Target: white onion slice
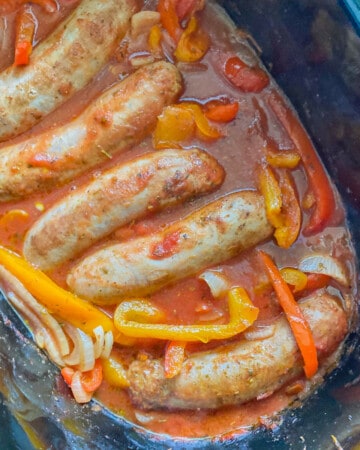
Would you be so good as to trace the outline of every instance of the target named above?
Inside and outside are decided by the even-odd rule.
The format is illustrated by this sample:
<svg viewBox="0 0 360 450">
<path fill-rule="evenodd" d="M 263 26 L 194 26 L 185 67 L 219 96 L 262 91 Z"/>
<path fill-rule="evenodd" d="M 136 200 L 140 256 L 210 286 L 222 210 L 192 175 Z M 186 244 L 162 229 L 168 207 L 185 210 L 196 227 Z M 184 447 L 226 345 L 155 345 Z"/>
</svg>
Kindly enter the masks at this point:
<svg viewBox="0 0 360 450">
<path fill-rule="evenodd" d="M 131 34 L 133 38 L 135 38 L 142 34 L 150 31 L 151 27 L 155 25 L 160 23 L 160 16 L 159 12 L 146 10 L 147 11 L 141 11 L 133 15 L 131 19 Z"/>
<path fill-rule="evenodd" d="M 274 323 L 269 325 L 259 325 L 253 326 L 243 333 L 243 335 L 245 339 L 250 341 L 257 340 L 263 340 L 269 338 L 273 336 L 275 331 L 275 327 Z"/>
<path fill-rule="evenodd" d="M 91 399 L 93 394 L 86 391 L 85 391 L 81 382 L 81 373 L 80 371 L 76 371 L 73 376 L 72 381 L 70 387 L 72 391 L 73 395 L 75 399 L 78 403 L 88 403 Z"/>
<path fill-rule="evenodd" d="M 213 270 L 207 270 L 203 272 L 197 277 L 203 280 L 207 283 L 214 298 L 218 298 L 222 295 L 226 293 L 230 288 L 230 283 L 226 276 L 219 271 Z"/>
<path fill-rule="evenodd" d="M 105 335 L 103 327 L 101 325 L 93 329 L 93 333 L 95 337 L 94 349 L 94 353 L 95 359 L 99 358 L 102 353 L 105 341 Z"/>
<path fill-rule="evenodd" d="M 100 356 L 103 358 L 109 358 L 112 350 L 113 344 L 113 334 L 111 331 L 107 331 L 109 332 L 105 333 L 104 340 L 104 345 Z"/>
<path fill-rule="evenodd" d="M 346 274 L 346 270 L 342 263 L 338 259 L 325 255 L 318 254 L 316 255 L 308 256 L 301 260 L 299 266 L 299 270 L 309 273 L 317 273 L 327 275 L 331 277 L 341 284 L 345 286 L 349 286 L 349 280 Z"/>
<path fill-rule="evenodd" d="M 79 342 L 80 344 L 80 358 L 79 371 L 88 371 L 93 369 L 95 364 L 94 346 L 91 337 L 89 336 L 81 330 L 77 328 L 80 338 Z"/>
</svg>

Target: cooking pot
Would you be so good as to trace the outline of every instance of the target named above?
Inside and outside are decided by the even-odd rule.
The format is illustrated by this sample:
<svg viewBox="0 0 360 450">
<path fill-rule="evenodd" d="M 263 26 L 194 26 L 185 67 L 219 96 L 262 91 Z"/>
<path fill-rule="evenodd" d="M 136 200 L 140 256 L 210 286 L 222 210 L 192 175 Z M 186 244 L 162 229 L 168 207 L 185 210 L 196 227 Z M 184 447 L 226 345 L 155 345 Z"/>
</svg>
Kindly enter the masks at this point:
<svg viewBox="0 0 360 450">
<path fill-rule="evenodd" d="M 353 449 L 360 441 L 360 352 L 358 333 L 351 335 L 346 344 L 346 350 L 339 367 L 311 397 L 301 405 L 295 405 L 276 419 L 273 429 L 259 428 L 228 439 L 175 440 L 148 432 L 105 410 L 95 402 L 82 406 L 75 404 L 64 383 L 58 375 L 58 370 L 34 344 L 30 333 L 3 297 L 0 301 L 0 390 L 3 394 L 0 398 L 0 432 L 2 448 L 26 450 L 41 447 L 56 449 L 203 449 L 329 449 L 336 448 Z M 293 104 L 314 142 L 323 161 L 339 191 L 346 206 L 348 223 L 357 254 L 360 254 L 360 40 L 358 33 L 359 6 L 355 0 L 343 4 L 334 0 L 245 0 L 229 1 L 219 1 L 239 27 L 251 34 L 262 51 L 262 60 Z M 21 428 L 15 417 L 26 427 L 26 422 L 39 432 L 41 443 Z"/>
</svg>

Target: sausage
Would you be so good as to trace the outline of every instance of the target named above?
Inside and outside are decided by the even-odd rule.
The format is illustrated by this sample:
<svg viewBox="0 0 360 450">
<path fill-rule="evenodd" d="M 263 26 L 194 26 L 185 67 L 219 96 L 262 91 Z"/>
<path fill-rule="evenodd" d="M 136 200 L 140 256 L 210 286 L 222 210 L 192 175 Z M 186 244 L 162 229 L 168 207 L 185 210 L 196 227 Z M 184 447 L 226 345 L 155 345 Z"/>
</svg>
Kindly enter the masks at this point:
<svg viewBox="0 0 360 450">
<path fill-rule="evenodd" d="M 24 67 L 11 66 L 0 74 L 0 142 L 28 130 L 46 115 L 58 107 L 75 93 L 86 85 L 108 60 L 129 27 L 132 14 L 137 10 L 136 0 L 109 0 L 103 3 L 96 0 L 83 0 L 70 16 L 46 39 L 36 46 L 32 54 L 30 64 Z"/>
<path fill-rule="evenodd" d="M 240 404 L 272 393 L 288 382 L 302 374 L 303 370 L 303 362 L 287 320 L 283 317 L 275 321 L 275 333 L 267 339 L 256 341 L 241 340 L 236 343 L 222 346 L 210 351 L 195 353 L 185 360 L 179 375 L 171 379 L 165 379 L 163 360 L 133 361 L 129 367 L 128 376 L 130 383 L 130 392 L 134 402 L 144 408 L 174 408 L 178 409 L 217 408 L 226 405 Z M 322 359 L 335 351 L 347 333 L 347 321 L 346 314 L 337 302 L 335 298 L 324 292 L 319 292 L 299 305 L 308 322 L 314 337 L 319 359 Z"/>
<path fill-rule="evenodd" d="M 112 168 L 90 183 L 66 197 L 45 213 L 30 230 L 25 239 L 23 253 L 25 258 L 43 270 L 48 270 L 74 256 L 117 228 L 143 216 L 148 212 L 154 212 L 200 194 L 208 192 L 221 184 L 224 178 L 224 170 L 213 157 L 198 149 L 187 150 L 173 150 L 169 149 L 144 155 L 122 165 Z"/>
<path fill-rule="evenodd" d="M 107 159 L 117 152 L 124 151 L 143 139 L 156 123 L 157 117 L 165 106 L 174 101 L 181 89 L 180 74 L 174 65 L 161 61 L 141 68 L 137 71 L 105 92 L 76 119 L 54 130 L 50 130 L 17 144 L 5 147 L 0 152 L 0 201 L 8 201 L 18 199 L 40 191 L 48 191 L 69 181 Z"/>
<path fill-rule="evenodd" d="M 207 266 L 219 263 L 264 240 L 271 236 L 272 226 L 267 222 L 263 197 L 255 191 L 242 191 L 228 195 L 213 202 L 182 220 L 176 222 L 157 233 L 127 242 L 106 247 L 87 257 L 71 270 L 67 278 L 68 285 L 76 294 L 100 303 L 116 302 L 121 298 L 147 295 L 174 281 L 192 275 Z"/>
</svg>

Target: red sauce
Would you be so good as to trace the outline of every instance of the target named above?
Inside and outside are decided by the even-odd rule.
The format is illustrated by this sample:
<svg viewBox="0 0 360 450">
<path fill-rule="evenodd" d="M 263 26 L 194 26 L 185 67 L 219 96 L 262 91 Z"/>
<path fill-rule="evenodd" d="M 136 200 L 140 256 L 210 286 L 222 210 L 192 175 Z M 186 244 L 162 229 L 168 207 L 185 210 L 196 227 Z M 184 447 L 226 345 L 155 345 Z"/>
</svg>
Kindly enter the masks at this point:
<svg viewBox="0 0 360 450">
<path fill-rule="evenodd" d="M 234 54 L 239 54 L 248 64 L 256 60 L 248 44 L 238 36 L 232 24 L 209 4 L 200 15 L 202 24 L 209 34 L 212 45 L 200 63 L 179 65 L 184 79 L 184 91 L 181 99 L 204 103 L 224 96 L 239 103 L 239 111 L 235 120 L 229 123 L 218 125 L 225 137 L 215 141 L 193 140 L 191 144 L 205 149 L 217 158 L 226 171 L 226 179 L 222 186 L 213 193 L 146 218 L 116 231 L 72 261 L 53 271 L 49 276 L 66 288 L 65 278 L 70 268 L 80 259 L 106 244 L 133 238 L 153 232 L 229 192 L 244 189 L 256 189 L 258 185 L 257 176 L 259 161 L 264 159 L 264 149 L 270 146 L 278 150 L 293 150 L 293 144 L 266 103 L 262 89 L 266 86 L 263 75 L 261 87 L 253 93 L 244 92 L 235 85 L 241 81 L 226 78 L 223 73 L 225 61 Z M 133 407 L 126 391 L 103 384 L 96 395 L 103 404 L 132 421 L 156 432 L 185 437 L 198 437 L 245 432 L 254 424 L 262 423 L 269 417 L 289 404 L 296 397 L 286 393 L 286 386 L 275 395 L 243 405 L 224 408 L 214 411 L 171 412 L 167 411 L 142 411 Z M 0 241 L 2 245 L 21 253 L 24 235 L 37 219 L 56 202 L 103 170 L 151 150 L 151 137 L 139 146 L 113 158 L 104 164 L 66 185 L 46 194 L 36 194 L 25 200 L 0 205 Z M 207 285 L 194 276 L 164 289 L 149 297 L 153 303 L 165 311 L 168 323 L 192 324 L 211 323 L 225 323 L 229 320 L 226 298 L 214 300 Z M 306 238 L 301 235 L 289 251 L 281 249 L 272 241 L 259 246 L 275 256 L 278 266 L 296 265 L 300 257 L 308 250 L 319 250 L 343 259 L 349 269 L 349 276 L 354 281 L 354 263 L 349 237 L 344 227 L 342 206 L 338 203 L 333 219 L 323 233 Z M 242 286 L 248 291 L 254 304 L 260 308 L 259 322 L 268 323 L 276 319 L 281 312 L 275 297 L 266 290 L 260 292 L 255 288 L 266 281 L 265 271 L 253 249 L 217 267 L 230 281 L 233 286 Z M 131 53 L 125 61 L 115 56 L 88 86 L 31 130 L 11 141 L 17 142 L 42 131 L 66 122 L 77 116 L 97 95 L 130 72 Z M 40 41 L 77 5 L 78 1 L 58 0 L 59 10 L 50 16 L 37 5 L 32 6 L 39 23 L 35 41 Z M 13 52 L 14 13 L 0 19 L 9 27 L 4 33 L 8 44 L 0 48 L 1 69 L 11 64 Z M 154 259 L 168 257 L 177 245 L 178 237 L 176 233 L 168 236 L 153 249 Z M 300 167 L 292 172 L 300 198 L 304 196 L 307 184 L 303 169 Z M 159 356 L 163 355 L 164 345 L 147 340 L 138 350 Z M 219 344 L 188 344 L 187 352 L 209 349 Z M 129 45 L 133 55 L 145 50 L 140 41 Z M 6 214 L 14 209 L 26 212 L 10 219 Z M 129 350 L 119 351 L 123 358 L 129 357 Z M 146 2 L 146 9 L 154 8 L 154 2 Z M 37 163 L 46 165 L 40 154 Z M 308 218 L 305 212 L 304 225 Z M 8 145 L 9 141 L 0 146 Z"/>
</svg>

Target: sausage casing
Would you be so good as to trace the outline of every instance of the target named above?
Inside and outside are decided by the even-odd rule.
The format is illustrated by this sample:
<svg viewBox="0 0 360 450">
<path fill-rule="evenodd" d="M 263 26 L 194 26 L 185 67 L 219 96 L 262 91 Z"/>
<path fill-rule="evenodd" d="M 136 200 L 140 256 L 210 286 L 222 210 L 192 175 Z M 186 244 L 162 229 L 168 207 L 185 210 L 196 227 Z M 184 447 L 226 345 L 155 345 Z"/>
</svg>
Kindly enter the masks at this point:
<svg viewBox="0 0 360 450">
<path fill-rule="evenodd" d="M 223 169 L 212 156 L 198 149 L 187 150 L 174 150 L 170 149 L 146 154 L 126 163 L 108 170 L 93 181 L 69 195 L 49 210 L 35 223 L 26 236 L 23 251 L 25 257 L 40 269 L 47 270 L 71 258 L 117 228 L 141 217 L 150 212 L 154 212 L 211 190 L 222 183 L 224 176 Z"/>
<path fill-rule="evenodd" d="M 137 11 L 136 0 L 109 0 L 105 2 L 100 2 L 96 0 L 83 0 L 70 16 L 46 39 L 36 46 L 32 54 L 30 64 L 23 67 L 10 66 L 0 74 L 0 141 L 10 138 L 30 128 L 86 85 L 108 60 L 129 27 L 132 14 Z"/>
<path fill-rule="evenodd" d="M 153 127 L 164 106 L 174 101 L 181 89 L 180 74 L 174 65 L 164 62 L 158 62 L 141 68 L 134 73 L 105 92 L 84 111 L 78 118 L 63 126 L 48 131 L 17 144 L 2 148 L 0 154 L 0 201 L 8 201 L 28 196 L 37 192 L 50 190 L 69 181 L 107 159 L 117 152 L 124 151 L 140 141 Z"/>
<path fill-rule="evenodd" d="M 116 302 L 119 298 L 147 295 L 174 281 L 196 273 L 204 267 L 222 262 L 271 236 L 272 228 L 266 217 L 263 197 L 255 191 L 242 191 L 228 195 L 213 202 L 182 220 L 174 223 L 158 233 L 131 241 L 107 247 L 86 258 L 72 269 L 67 279 L 68 285 L 78 295 L 99 302 Z"/>
<path fill-rule="evenodd" d="M 171 379 L 165 377 L 163 360 L 134 361 L 129 367 L 130 392 L 135 403 L 145 408 L 175 408 L 180 409 L 217 408 L 224 405 L 240 404 L 273 392 L 302 373 L 303 360 L 287 321 L 284 317 L 275 321 L 275 330 L 273 335 L 266 339 L 254 341 L 240 341 L 234 344 L 229 344 L 207 352 L 195 353 L 185 360 L 179 375 Z M 299 305 L 312 330 L 319 360 L 334 352 L 347 333 L 347 316 L 335 298 L 326 293 L 317 293 Z"/>
</svg>

